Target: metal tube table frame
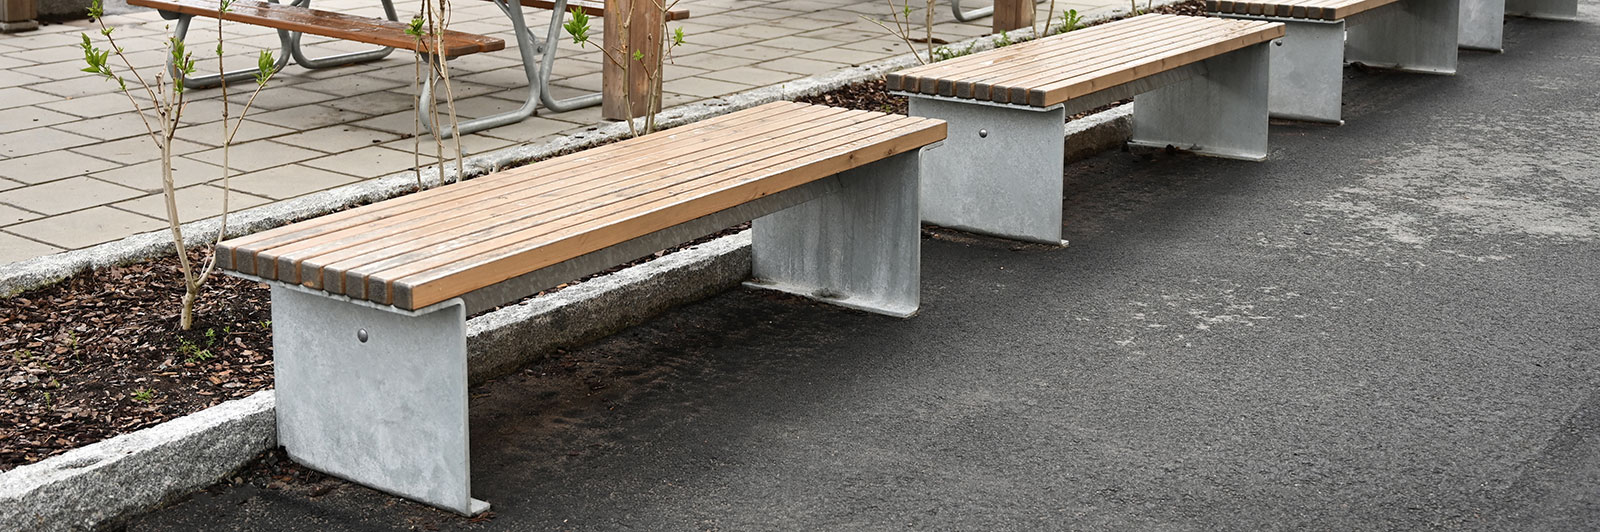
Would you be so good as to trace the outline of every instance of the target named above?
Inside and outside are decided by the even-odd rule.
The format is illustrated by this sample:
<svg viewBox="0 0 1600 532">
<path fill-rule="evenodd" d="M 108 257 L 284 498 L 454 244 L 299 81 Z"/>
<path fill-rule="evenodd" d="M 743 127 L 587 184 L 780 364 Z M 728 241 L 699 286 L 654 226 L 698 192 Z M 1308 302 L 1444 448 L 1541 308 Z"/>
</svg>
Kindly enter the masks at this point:
<svg viewBox="0 0 1600 532">
<path fill-rule="evenodd" d="M 280 42 L 280 52 L 272 69 L 273 74 L 280 71 L 291 58 L 300 66 L 310 69 L 322 69 L 382 59 L 393 52 L 394 48 L 382 47 L 371 50 L 338 54 L 314 58 L 308 57 L 303 53 L 300 43 L 302 33 L 276 29 Z M 170 56 L 167 60 L 167 68 L 173 77 L 181 76 L 186 87 L 193 88 L 206 88 L 219 86 L 224 78 L 229 82 L 253 79 L 258 69 L 249 68 L 208 75 L 192 77 L 184 76 L 175 67 Z M 163 11 L 157 11 L 162 18 L 177 21 L 173 35 L 175 39 L 184 40 L 194 15 Z M 389 21 L 397 21 L 397 14 L 391 0 L 380 0 Z M 311 0 L 294 0 L 288 6 L 309 8 Z M 266 0 L 272 4 L 279 4 L 278 0 Z"/>
<path fill-rule="evenodd" d="M 1273 42 L 1269 107 L 1271 116 L 1275 118 L 1337 124 L 1342 124 L 1342 71 L 1345 63 L 1361 63 L 1368 66 L 1419 73 L 1452 75 L 1456 72 L 1460 0 L 1401 0 L 1395 3 L 1359 13 L 1345 19 L 1332 21 L 1231 14 L 1218 14 L 1223 17 L 1281 22 L 1285 24 L 1286 36 Z"/>
<path fill-rule="evenodd" d="M 558 100 L 551 96 L 548 85 L 561 35 L 567 0 L 555 0 L 545 40 L 541 43 L 527 25 L 522 13 L 520 1 L 492 0 L 510 20 L 514 29 L 525 76 L 528 81 L 528 93 L 523 104 L 514 110 L 458 123 L 457 129 L 461 135 L 519 122 L 534 114 L 539 103 L 554 112 L 563 112 L 598 105 L 602 100 L 602 93 L 597 92 Z M 455 134 L 447 128 L 440 128 L 441 124 L 433 124 L 431 118 L 435 101 L 431 98 L 433 81 L 429 75 L 424 80 L 418 99 L 422 124 L 437 137 L 448 138 Z M 430 64 L 437 59 L 430 55 L 426 57 Z"/>
<path fill-rule="evenodd" d="M 1133 96 L 1134 132 L 1131 144 L 1158 147 L 1173 146 L 1210 156 L 1257 161 L 1267 158 L 1268 127 L 1267 100 L 1270 62 L 1269 43 L 1261 43 L 1044 108 L 896 91 L 910 99 L 910 115 L 946 120 L 949 133 L 945 148 L 929 154 L 921 192 L 922 219 L 932 224 L 1047 245 L 1064 245 L 1062 230 L 1065 117 Z"/>
<path fill-rule="evenodd" d="M 937 143 L 762 198 L 532 272 L 414 312 L 234 272 L 228 274 L 271 284 L 278 441 L 297 462 L 355 483 L 466 515 L 487 511 L 489 504 L 471 497 L 470 454 L 468 423 L 466 316 L 512 302 L 544 289 L 747 220 L 753 220 L 753 280 L 747 284 L 895 317 L 910 317 L 919 307 L 920 263 L 919 182 L 923 153 Z"/>
</svg>

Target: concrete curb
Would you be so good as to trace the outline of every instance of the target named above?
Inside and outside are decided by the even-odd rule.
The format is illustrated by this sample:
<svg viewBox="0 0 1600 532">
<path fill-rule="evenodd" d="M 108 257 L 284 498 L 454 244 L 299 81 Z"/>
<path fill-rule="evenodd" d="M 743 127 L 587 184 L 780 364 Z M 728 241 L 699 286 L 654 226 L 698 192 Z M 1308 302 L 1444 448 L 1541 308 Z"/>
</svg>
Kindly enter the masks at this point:
<svg viewBox="0 0 1600 532">
<path fill-rule="evenodd" d="M 263 392 L 0 474 L 0 530 L 85 530 L 102 528 L 210 485 L 241 467 L 259 453 L 276 446 L 273 390 Z M 516 305 L 509 306 L 468 320 L 469 380 L 477 384 L 509 372 L 556 349 L 578 346 L 643 322 L 664 311 L 735 287 L 750 275 L 750 233 L 745 231 L 707 242 Z M 171 253 L 170 235 L 163 229 L 82 250 L 61 253 L 0 267 L 0 294 L 7 295 L 52 283 L 88 269 L 129 263 Z M 416 182 L 413 174 L 402 173 L 232 214 L 229 219 L 228 236 L 238 236 L 321 215 L 348 206 L 398 196 Z M 670 127 L 771 102 L 820 93 L 912 65 L 915 61 L 906 56 L 667 110 L 657 120 Z M 465 175 L 474 177 L 572 149 L 579 149 L 626 136 L 627 124 L 615 123 L 534 145 L 513 148 L 467 160 Z M 1067 123 L 1065 140 L 1070 161 L 1125 143 L 1131 133 L 1131 106 L 1124 106 Z M 215 219 L 184 224 L 185 236 L 196 242 L 214 239 L 220 226 Z M 972 39 L 975 51 L 992 48 L 997 36 Z M 1013 41 L 1031 36 L 1031 29 L 1013 34 Z M 436 172 L 425 172 L 423 178 L 437 180 Z"/>
<path fill-rule="evenodd" d="M 141 509 L 153 507 L 213 483 L 242 466 L 260 452 L 275 446 L 273 390 L 264 390 L 247 398 L 227 402 L 174 420 L 77 449 L 0 475 L 0 530 L 89 530 L 99 528 Z"/>
</svg>

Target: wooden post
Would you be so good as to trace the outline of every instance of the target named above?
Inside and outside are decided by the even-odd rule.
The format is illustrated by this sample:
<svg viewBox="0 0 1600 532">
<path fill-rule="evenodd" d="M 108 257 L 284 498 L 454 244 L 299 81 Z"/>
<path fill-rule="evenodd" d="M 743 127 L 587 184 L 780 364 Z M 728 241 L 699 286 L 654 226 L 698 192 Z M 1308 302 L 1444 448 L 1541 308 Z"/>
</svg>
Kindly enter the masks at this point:
<svg viewBox="0 0 1600 532">
<path fill-rule="evenodd" d="M 994 12 L 992 20 L 992 32 L 996 34 L 1007 31 L 1031 27 L 1035 24 L 1036 16 L 1035 6 L 1032 0 L 994 0 Z"/>
<path fill-rule="evenodd" d="M 35 0 L 0 0 L 0 33 L 8 33 L 32 30 L 37 28 L 36 15 L 37 10 Z"/>
<path fill-rule="evenodd" d="M 661 29 L 663 13 L 654 0 L 606 0 L 603 46 L 618 58 L 629 62 L 627 80 L 624 79 L 624 68 L 608 60 L 604 61 L 602 73 L 602 116 L 607 119 L 624 120 L 629 118 L 627 99 L 624 94 L 624 82 L 628 86 L 632 96 L 632 117 L 639 118 L 645 115 L 651 92 L 645 65 L 659 73 L 661 68 Z M 633 61 L 634 50 L 643 52 L 643 61 Z M 622 27 L 628 26 L 627 37 L 623 37 Z M 622 50 L 625 43 L 629 50 Z"/>
</svg>

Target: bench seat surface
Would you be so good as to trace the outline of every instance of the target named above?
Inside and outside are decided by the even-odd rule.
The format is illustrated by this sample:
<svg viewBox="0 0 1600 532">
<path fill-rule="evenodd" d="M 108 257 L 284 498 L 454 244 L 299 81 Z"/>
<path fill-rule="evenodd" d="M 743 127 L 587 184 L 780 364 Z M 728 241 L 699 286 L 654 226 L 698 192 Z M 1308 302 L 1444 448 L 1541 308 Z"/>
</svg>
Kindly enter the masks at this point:
<svg viewBox="0 0 1600 532">
<path fill-rule="evenodd" d="M 267 27 L 422 52 L 428 51 L 434 42 L 432 38 L 419 39 L 405 33 L 406 23 L 266 2 L 257 0 L 234 0 L 221 18 L 227 21 Z M 449 30 L 443 34 L 443 54 L 452 57 L 474 53 L 502 50 L 505 45 L 503 39 Z M 219 2 L 208 0 L 127 0 L 130 5 L 195 16 L 214 17 L 218 15 Z"/>
<path fill-rule="evenodd" d="M 941 140 L 945 137 L 944 121 L 787 102 L 778 102 L 656 133 L 226 241 L 217 248 L 219 268 L 414 311 L 549 266 Z"/>
<path fill-rule="evenodd" d="M 889 90 L 1039 107 L 1049 107 L 1102 90 L 1283 36 L 1282 23 L 1158 14 L 1149 14 L 913 68 L 886 76 Z"/>
<path fill-rule="evenodd" d="M 1398 0 L 1280 0 L 1268 2 L 1257 1 L 1207 0 L 1207 11 L 1225 15 L 1245 15 L 1322 20 L 1340 20 L 1359 13 L 1396 2 Z"/>
</svg>

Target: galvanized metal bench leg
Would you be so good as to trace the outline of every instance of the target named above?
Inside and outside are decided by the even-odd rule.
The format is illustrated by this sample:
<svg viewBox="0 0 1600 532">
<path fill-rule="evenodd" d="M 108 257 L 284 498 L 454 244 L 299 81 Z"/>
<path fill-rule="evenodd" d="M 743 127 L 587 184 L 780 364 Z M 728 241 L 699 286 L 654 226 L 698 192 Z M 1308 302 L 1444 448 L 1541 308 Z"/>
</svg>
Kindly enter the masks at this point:
<svg viewBox="0 0 1600 532">
<path fill-rule="evenodd" d="M 1461 48 L 1497 52 L 1502 51 L 1503 26 L 1505 11 L 1509 0 L 1460 0 L 1460 18 L 1458 43 Z"/>
<path fill-rule="evenodd" d="M 457 127 L 461 135 L 495 127 L 516 123 L 533 115 L 545 91 L 539 70 L 541 62 L 535 59 L 540 47 L 527 27 L 518 1 L 492 0 L 512 22 L 527 83 L 528 94 L 523 104 L 517 109 L 499 114 L 458 122 Z M 436 137 L 449 138 L 453 133 L 447 129 L 443 130 L 431 120 L 433 105 L 431 76 L 424 76 L 419 99 L 419 111 L 423 126 Z M 552 20 L 548 29 L 546 44 L 543 48 L 543 64 L 546 71 L 553 63 L 556 48 L 554 44 L 559 38 L 562 30 L 560 14 L 565 7 L 567 0 L 556 0 Z M 425 56 L 430 63 L 436 59 L 431 56 Z"/>
<path fill-rule="evenodd" d="M 1577 0 L 1506 0 L 1504 9 L 1506 14 L 1525 17 L 1545 19 L 1564 20 L 1576 20 L 1578 12 Z"/>
<path fill-rule="evenodd" d="M 488 509 L 488 504 L 471 498 L 468 437 L 465 307 L 456 299 L 426 313 L 409 315 L 313 293 L 307 289 L 272 283 L 272 308 L 278 441 L 294 460 L 311 468 L 383 491 L 470 516 Z"/>
<path fill-rule="evenodd" d="M 968 22 L 993 15 L 994 10 L 993 6 L 966 11 L 962 11 L 961 6 L 961 0 L 951 0 L 951 10 L 955 19 L 962 22 Z M 1036 5 L 1045 1 L 1043 0 L 1035 0 Z"/>
<path fill-rule="evenodd" d="M 182 77 L 185 88 L 198 89 L 219 86 L 224 78 L 230 82 L 253 80 L 258 70 L 254 68 L 247 68 L 216 74 L 190 77 L 186 76 Z M 181 41 L 185 39 L 193 16 L 163 11 L 159 13 L 163 18 L 176 21 L 173 37 Z M 289 32 L 278 30 L 281 49 L 272 68 L 274 73 L 281 70 L 289 62 L 290 39 Z M 167 69 L 171 76 L 181 76 L 173 64 L 173 60 L 168 53 Z M 210 64 L 197 60 L 196 64 Z M 277 3 L 276 0 L 268 0 L 272 3 Z"/>
<path fill-rule="evenodd" d="M 296 64 L 309 69 L 323 69 L 363 62 L 378 60 L 388 56 L 393 52 L 395 48 L 383 47 L 365 51 L 338 54 L 316 58 L 309 58 L 304 55 L 300 46 L 301 32 L 291 32 L 289 37 L 290 41 L 289 50 Z M 398 21 L 397 14 L 391 0 L 381 0 L 387 19 L 391 21 Z M 310 8 L 310 0 L 294 0 L 290 6 Z"/>
<path fill-rule="evenodd" d="M 1269 43 L 1261 43 L 1204 60 L 1205 74 L 1158 88 L 1135 96 L 1133 113 L 1134 129 L 1130 144 L 1157 147 L 1172 146 L 1210 156 L 1259 161 L 1267 158 L 1268 140 Z"/>
<path fill-rule="evenodd" d="M 1454 74 L 1457 66 L 1458 32 L 1460 21 L 1459 0 L 1402 0 L 1398 5 L 1374 10 L 1355 15 L 1348 30 L 1345 60 L 1375 67 L 1434 74 Z"/>
<path fill-rule="evenodd" d="M 920 222 L 918 218 L 918 180 L 923 167 L 922 149 L 898 155 L 839 174 L 842 190 L 753 220 L 753 279 L 748 286 L 783 291 L 850 308 L 898 317 L 909 317 L 919 309 L 920 263 Z"/>
<path fill-rule="evenodd" d="M 1286 24 L 1286 33 L 1284 37 L 1271 42 L 1268 107 L 1271 118 L 1342 124 L 1341 113 L 1346 21 L 1320 21 L 1221 15 L 1227 18 L 1269 20 Z"/>
<path fill-rule="evenodd" d="M 911 96 L 910 115 L 946 120 L 949 134 L 942 148 L 927 152 L 921 190 L 922 220 L 932 224 L 1013 239 L 1061 246 L 1062 197 L 1064 158 L 1065 110 L 1059 106 L 1045 109 Z"/>
</svg>

